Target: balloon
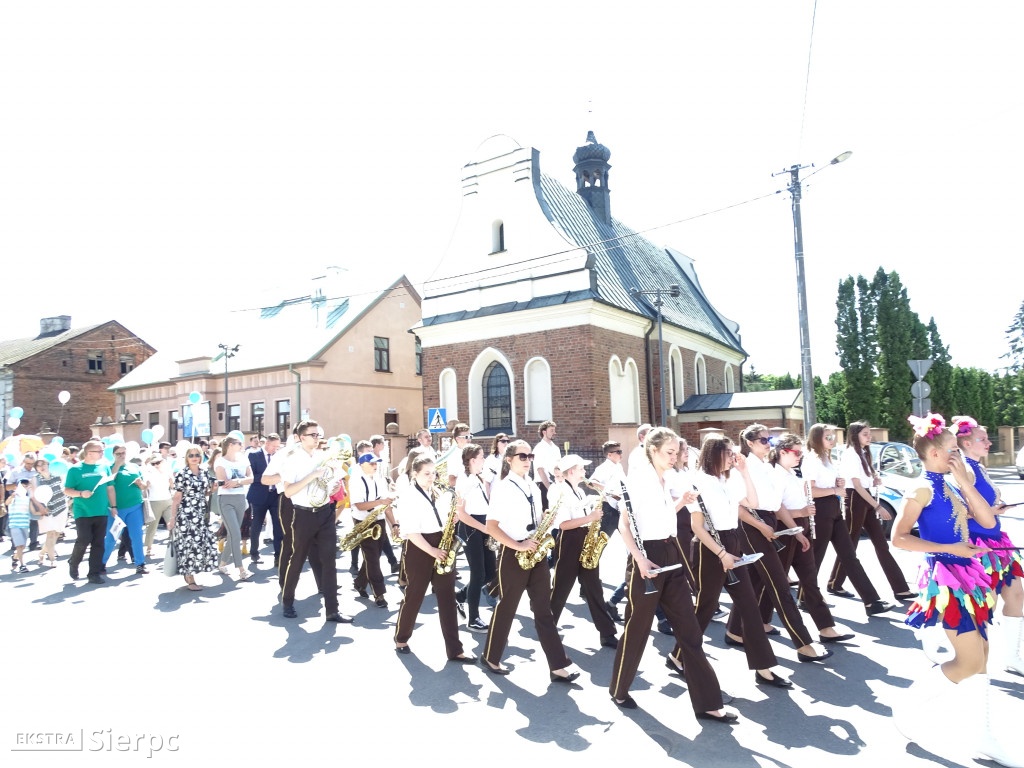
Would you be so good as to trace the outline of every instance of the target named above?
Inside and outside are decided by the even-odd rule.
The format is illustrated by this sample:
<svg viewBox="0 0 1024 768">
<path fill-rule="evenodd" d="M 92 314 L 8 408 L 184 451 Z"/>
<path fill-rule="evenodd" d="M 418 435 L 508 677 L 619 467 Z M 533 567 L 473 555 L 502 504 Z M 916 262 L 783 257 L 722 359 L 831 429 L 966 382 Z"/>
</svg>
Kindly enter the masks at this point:
<svg viewBox="0 0 1024 768">
<path fill-rule="evenodd" d="M 108 462 L 112 462 L 114 459 L 114 448 L 112 445 L 108 445 L 104 452 L 104 457 Z"/>
<path fill-rule="evenodd" d="M 159 441 L 163 437 L 165 432 L 164 428 L 160 424 L 156 424 L 151 427 L 152 436 L 154 441 Z"/>
<path fill-rule="evenodd" d="M 123 435 L 120 433 L 114 433 L 105 438 L 105 442 L 109 445 L 122 445 L 125 443 Z"/>
<path fill-rule="evenodd" d="M 172 462 L 172 471 L 177 472 L 185 468 L 184 460 L 179 458 L 175 458 Z"/>
<path fill-rule="evenodd" d="M 58 454 L 52 450 L 44 450 L 41 454 L 42 458 L 48 461 L 52 461 L 57 458 Z"/>
<path fill-rule="evenodd" d="M 21 422 L 20 418 L 12 415 L 8 420 L 8 426 L 13 430 L 18 428 Z"/>
<path fill-rule="evenodd" d="M 126 455 L 126 461 L 130 461 L 133 459 L 138 457 L 140 452 L 141 447 L 137 441 L 129 441 L 125 443 Z"/>
<path fill-rule="evenodd" d="M 20 407 L 13 407 L 10 411 L 10 415 L 18 419 L 24 416 L 24 409 Z"/>
<path fill-rule="evenodd" d="M 69 466 L 64 460 L 55 460 L 50 463 L 50 469 L 51 473 L 62 477 L 67 473 Z"/>
<path fill-rule="evenodd" d="M 58 393 L 58 400 L 63 406 L 69 402 L 71 395 L 67 390 L 63 390 Z"/>
<path fill-rule="evenodd" d="M 244 434 L 238 430 L 234 430 L 229 433 L 228 437 L 236 439 L 244 443 Z"/>
<path fill-rule="evenodd" d="M 56 436 L 50 441 L 54 444 L 58 445 L 63 446 L 64 442 L 64 438 L 60 436 Z"/>
<path fill-rule="evenodd" d="M 146 429 L 141 432 L 141 440 L 148 445 L 151 445 L 154 441 L 154 433 L 152 429 Z"/>
<path fill-rule="evenodd" d="M 190 442 L 185 440 L 180 440 L 175 446 L 175 452 L 179 458 L 184 459 L 184 456 L 191 444 Z"/>
<path fill-rule="evenodd" d="M 20 457 L 13 453 L 7 453 L 3 455 L 6 460 L 9 466 L 12 466 L 20 461 Z"/>
<path fill-rule="evenodd" d="M 189 401 L 191 404 L 195 404 L 199 403 L 201 399 L 201 395 L 198 391 L 194 391 L 189 394 Z"/>
<path fill-rule="evenodd" d="M 34 496 L 39 503 L 45 505 L 52 499 L 53 492 L 51 487 L 44 485 L 40 485 L 35 489 Z"/>
</svg>

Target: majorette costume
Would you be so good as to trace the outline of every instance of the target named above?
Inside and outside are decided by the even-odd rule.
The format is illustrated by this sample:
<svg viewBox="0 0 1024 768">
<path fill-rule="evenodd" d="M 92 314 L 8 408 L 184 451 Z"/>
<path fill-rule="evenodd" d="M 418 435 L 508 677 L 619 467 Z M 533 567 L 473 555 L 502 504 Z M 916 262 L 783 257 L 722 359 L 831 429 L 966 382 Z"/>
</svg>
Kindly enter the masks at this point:
<svg viewBox="0 0 1024 768">
<path fill-rule="evenodd" d="M 1004 549 L 1000 551 L 991 551 L 981 554 L 980 559 L 997 594 L 1001 593 L 1003 586 L 1008 585 L 1016 578 L 1024 578 L 1024 563 L 1019 552 L 1011 549 Z M 1013 548 L 1014 544 L 1005 532 L 1001 530 L 1001 523 L 998 514 L 994 528 L 984 528 L 973 519 L 968 520 L 969 532 L 971 543 L 981 547 Z M 992 484 L 983 465 L 973 459 L 965 456 L 965 460 L 974 477 L 974 485 L 980 494 L 990 505 L 995 506 L 998 502 L 998 492 Z"/>
</svg>

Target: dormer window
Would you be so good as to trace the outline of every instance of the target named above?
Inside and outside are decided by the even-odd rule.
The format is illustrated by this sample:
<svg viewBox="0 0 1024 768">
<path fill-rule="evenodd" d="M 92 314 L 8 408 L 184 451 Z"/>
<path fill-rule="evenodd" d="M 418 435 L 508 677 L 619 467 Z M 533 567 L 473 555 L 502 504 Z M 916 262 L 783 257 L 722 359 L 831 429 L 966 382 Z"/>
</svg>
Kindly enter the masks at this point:
<svg viewBox="0 0 1024 768">
<path fill-rule="evenodd" d="M 493 254 L 502 252 L 505 250 L 504 227 L 502 220 L 495 220 L 492 224 L 492 240 L 491 253 Z"/>
</svg>

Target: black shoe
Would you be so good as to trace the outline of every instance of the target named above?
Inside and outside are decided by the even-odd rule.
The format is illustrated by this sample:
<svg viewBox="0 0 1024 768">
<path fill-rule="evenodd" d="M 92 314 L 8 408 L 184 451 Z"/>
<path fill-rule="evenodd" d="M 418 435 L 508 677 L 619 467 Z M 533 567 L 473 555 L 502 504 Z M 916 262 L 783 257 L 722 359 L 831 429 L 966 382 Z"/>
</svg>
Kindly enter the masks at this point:
<svg viewBox="0 0 1024 768">
<path fill-rule="evenodd" d="M 464 656 L 447 659 L 450 662 L 465 664 L 474 664 L 477 662 L 477 658 L 473 656 L 468 656 L 464 655 Z"/>
<path fill-rule="evenodd" d="M 847 590 L 842 588 L 837 589 L 829 588 L 828 587 L 827 592 L 832 595 L 845 598 L 852 598 L 856 596 Z"/>
<path fill-rule="evenodd" d="M 470 631 L 477 632 L 488 632 L 488 625 L 484 624 L 478 617 L 468 622 L 467 627 Z"/>
<path fill-rule="evenodd" d="M 865 609 L 868 616 L 876 615 L 890 611 L 894 606 L 887 604 L 881 600 L 877 600 L 867 605 L 866 604 Z"/>
<path fill-rule="evenodd" d="M 612 702 L 620 709 L 629 710 L 637 709 L 638 705 L 631 696 L 627 695 L 624 700 L 620 701 L 613 696 L 611 698 Z"/>
<path fill-rule="evenodd" d="M 398 574 L 400 569 L 399 563 L 395 562 L 391 564 L 391 574 Z"/>
<path fill-rule="evenodd" d="M 743 648 L 744 646 L 743 641 L 738 641 L 731 638 L 728 634 L 724 634 L 724 641 L 726 645 Z"/>
<path fill-rule="evenodd" d="M 263 560 L 257 555 L 253 555 L 250 559 L 251 563 L 254 564 L 259 564 L 263 562 Z"/>
<path fill-rule="evenodd" d="M 572 672 L 565 676 L 556 675 L 554 672 L 550 672 L 550 678 L 551 682 L 565 683 L 568 684 L 573 683 L 578 677 L 579 679 L 581 673 L 577 671 L 578 672 Z"/>
<path fill-rule="evenodd" d="M 102 584 L 106 581 L 98 575 L 93 575 L 88 577 L 88 582 L 95 584 Z"/>
<path fill-rule="evenodd" d="M 779 629 L 774 627 L 770 627 L 772 628 L 764 633 L 768 636 L 776 636 L 781 634 Z"/>
<path fill-rule="evenodd" d="M 39 549 L 40 547 L 41 546 L 37 543 L 33 543 L 28 547 L 29 551 L 34 551 Z"/>
<path fill-rule="evenodd" d="M 619 613 L 616 606 L 610 602 L 606 602 L 605 607 L 609 615 L 612 620 L 618 623 L 624 623 L 622 618 Z"/>
<path fill-rule="evenodd" d="M 357 593 L 361 598 L 365 598 L 368 599 L 369 597 L 368 593 L 366 589 L 356 589 Z"/>
<path fill-rule="evenodd" d="M 770 687 L 783 688 L 792 688 L 792 683 L 788 680 L 777 675 L 773 675 L 771 679 L 765 678 L 755 670 L 755 682 L 759 685 Z"/>
<path fill-rule="evenodd" d="M 894 596 L 896 600 L 903 601 L 907 601 L 914 600 L 918 597 L 918 593 L 911 591 L 906 592 L 896 593 Z"/>
<path fill-rule="evenodd" d="M 666 667 L 674 673 L 685 679 L 685 669 L 678 666 L 675 663 L 671 658 L 666 657 Z"/>
<path fill-rule="evenodd" d="M 614 649 L 618 647 L 618 641 L 615 635 L 610 636 L 604 636 L 600 638 L 600 643 L 602 647 L 608 647 Z"/>
<path fill-rule="evenodd" d="M 799 610 L 806 613 L 808 612 L 808 610 L 803 600 L 798 600 L 796 604 L 797 604 L 798 611 Z"/>
<path fill-rule="evenodd" d="M 487 662 L 485 658 L 481 657 L 480 662 L 481 666 L 488 672 L 493 675 L 500 676 L 506 676 L 510 673 L 508 670 L 500 667 L 496 668 L 491 666 L 489 662 Z"/>
<path fill-rule="evenodd" d="M 284 605 L 282 611 L 282 616 L 285 618 L 297 618 L 297 613 L 293 605 Z"/>
<path fill-rule="evenodd" d="M 713 620 L 721 619 L 727 616 L 727 612 L 719 606 L 717 606 L 715 612 L 712 617 Z"/>
<path fill-rule="evenodd" d="M 854 639 L 855 635 L 851 633 L 843 634 L 833 637 L 819 636 L 819 641 L 822 643 L 839 643 Z"/>
<path fill-rule="evenodd" d="M 352 565 L 349 569 L 350 574 L 354 575 L 358 575 L 359 571 L 359 567 L 356 565 Z"/>
<path fill-rule="evenodd" d="M 382 608 L 387 608 L 388 605 L 386 599 L 383 597 L 379 597 L 375 599 L 375 606 Z"/>
<path fill-rule="evenodd" d="M 263 540 L 263 544 L 267 545 L 268 544 L 273 544 L 273 538 L 264 538 Z"/>
<path fill-rule="evenodd" d="M 706 720 L 726 724 L 733 724 L 738 720 L 738 716 L 734 713 L 726 712 L 720 716 L 705 712 L 695 713 L 695 717 L 699 720 Z"/>
<path fill-rule="evenodd" d="M 821 655 L 815 656 L 809 656 L 797 653 L 799 662 L 804 663 L 822 662 L 834 655 L 834 652 L 826 648 Z"/>
<path fill-rule="evenodd" d="M 673 635 L 673 631 L 670 624 L 667 620 L 662 620 L 658 622 L 658 631 L 663 634 L 671 636 Z"/>
<path fill-rule="evenodd" d="M 72 580 L 77 580 L 80 578 L 79 575 L 78 568 L 73 566 L 69 566 L 69 573 Z"/>
<path fill-rule="evenodd" d="M 274 559 L 273 564 L 274 562 L 274 568 L 278 568 L 279 566 L 279 556 L 275 556 Z"/>
<path fill-rule="evenodd" d="M 107 570 L 105 566 L 104 566 L 100 568 L 99 573 L 99 574 L 103 575 L 107 575 Z"/>
<path fill-rule="evenodd" d="M 119 555 L 117 559 L 118 562 L 126 562 L 126 556 L 122 555 Z"/>
<path fill-rule="evenodd" d="M 141 564 L 136 567 L 136 571 L 135 571 L 137 575 L 144 575 L 149 573 L 148 569 L 143 565 Z"/>
<path fill-rule="evenodd" d="M 325 618 L 325 621 L 329 622 L 344 623 L 352 623 L 354 618 L 337 612 L 328 614 Z"/>
</svg>

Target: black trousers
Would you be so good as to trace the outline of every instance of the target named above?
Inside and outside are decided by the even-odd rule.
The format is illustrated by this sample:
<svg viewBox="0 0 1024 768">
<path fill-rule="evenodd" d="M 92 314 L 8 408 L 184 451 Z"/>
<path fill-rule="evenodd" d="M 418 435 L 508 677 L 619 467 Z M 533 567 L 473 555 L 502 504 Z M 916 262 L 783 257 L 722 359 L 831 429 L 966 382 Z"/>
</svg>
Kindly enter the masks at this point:
<svg viewBox="0 0 1024 768">
<path fill-rule="evenodd" d="M 269 496 L 267 502 L 251 504 L 252 516 L 250 531 L 250 557 L 255 558 L 259 551 L 261 537 L 265 519 L 268 513 L 270 518 L 273 534 L 273 548 L 275 558 L 280 558 L 283 538 L 283 534 L 280 516 L 278 512 L 279 502 L 278 494 L 274 493 Z"/>
<path fill-rule="evenodd" d="M 870 581 L 858 559 L 847 528 L 841 517 L 838 497 L 828 496 L 815 499 L 816 512 L 815 517 L 816 537 L 813 543 L 817 571 L 819 571 L 829 544 L 833 545 L 837 560 L 842 563 L 858 595 L 866 605 L 879 599 L 879 595 Z"/>
<path fill-rule="evenodd" d="M 317 552 L 317 560 L 320 566 L 317 582 L 324 599 L 325 612 L 329 614 L 338 611 L 337 583 L 337 572 L 335 563 L 336 533 L 333 504 L 318 508 L 294 506 L 290 528 L 292 533 L 292 549 L 289 559 L 284 564 L 284 582 L 282 592 L 282 603 L 286 606 L 292 606 L 299 578 L 307 556 L 312 552 Z"/>
<path fill-rule="evenodd" d="M 615 656 L 610 687 L 610 694 L 617 699 L 625 699 L 636 674 L 652 627 L 655 611 L 658 605 L 664 610 L 677 642 L 675 658 L 681 658 L 685 667 L 691 704 L 695 712 L 707 712 L 720 709 L 723 704 L 719 682 L 704 652 L 702 633 L 698 625 L 684 568 L 664 572 L 654 577 L 655 593 L 645 595 L 645 584 L 637 567 L 629 568 L 627 592 L 628 596 L 623 632 Z M 643 543 L 648 559 L 662 567 L 684 562 L 683 554 L 676 538 L 661 540 L 648 540 Z"/>
<path fill-rule="evenodd" d="M 588 526 L 578 528 L 563 530 L 557 544 L 557 559 L 554 571 L 550 602 L 553 618 L 556 625 L 570 593 L 577 580 L 582 587 L 593 622 L 601 637 L 614 637 L 616 633 L 616 626 L 605 609 L 603 591 L 597 568 L 584 568 L 580 561 Z"/>
<path fill-rule="evenodd" d="M 469 566 L 470 576 L 466 590 L 466 600 L 469 620 L 478 619 L 481 588 L 494 579 L 496 573 L 495 562 L 495 553 L 486 546 L 486 534 L 477 529 L 461 525 L 461 532 L 464 543 L 464 550 Z"/>
<path fill-rule="evenodd" d="M 448 659 L 453 659 L 463 654 L 463 646 L 459 637 L 455 590 L 455 570 L 439 575 L 435 568 L 436 560 L 410 541 L 403 542 L 403 558 L 409 582 L 399 609 L 394 637 L 395 643 L 407 643 L 412 636 L 414 627 L 428 587 L 432 587 L 436 597 L 438 613 Z M 441 531 L 422 535 L 431 546 L 438 547 L 442 536 Z"/>
<path fill-rule="evenodd" d="M 852 544 L 855 552 L 858 546 L 862 529 L 866 529 L 884 574 L 894 594 L 907 593 L 910 589 L 903 574 L 893 556 L 881 524 L 871 506 L 853 489 L 847 491 L 846 500 L 846 521 Z M 828 585 L 829 589 L 837 590 L 842 589 L 846 578 L 846 572 L 842 563 L 837 559 L 833 567 Z"/>
<path fill-rule="evenodd" d="M 751 566 L 747 566 L 758 604 L 766 597 L 778 613 L 794 645 L 797 649 L 811 643 L 812 639 L 801 617 L 788 585 L 788 578 L 773 542 L 769 541 L 754 527 L 742 522 L 740 526 L 740 543 L 744 552 L 749 554 L 761 552 L 763 557 Z M 726 631 L 746 639 L 746 633 L 763 632 L 763 622 L 754 627 L 744 627 L 740 612 L 735 610 L 730 613 Z M 758 511 L 762 520 L 774 529 L 777 524 L 773 513 Z"/>
<path fill-rule="evenodd" d="M 807 518 L 801 518 L 796 521 L 804 530 L 804 535 L 812 542 L 812 547 L 805 552 L 795 538 L 788 536 L 787 547 L 779 554 L 784 572 L 788 574 L 791 567 L 799 579 L 799 596 L 816 627 L 820 630 L 835 626 L 835 621 L 817 583 L 817 564 L 814 556 L 813 541 L 810 535 L 810 526 Z M 775 605 L 767 594 L 759 595 L 759 605 L 763 624 L 770 623 Z"/>
<path fill-rule="evenodd" d="M 738 583 L 732 586 L 725 586 L 725 571 L 716 551 L 712 551 L 694 538 L 694 562 L 698 587 L 696 605 L 696 617 L 702 633 L 706 630 L 717 608 L 722 588 L 726 588 L 733 600 L 732 612 L 739 613 L 744 627 L 759 627 L 760 614 L 748 572 L 749 566 L 735 568 L 732 572 L 738 578 Z M 748 632 L 743 636 L 745 652 L 749 669 L 766 669 L 778 663 L 763 629 L 759 632 Z M 718 531 L 722 544 L 729 554 L 737 557 L 743 554 L 737 529 Z M 679 645 L 673 656 L 679 661 Z"/>
<path fill-rule="evenodd" d="M 103 560 L 108 518 L 106 514 L 101 516 L 81 517 L 75 519 L 76 531 L 76 540 L 69 561 L 69 567 L 77 572 L 87 547 L 89 548 L 89 577 L 98 576 L 104 564 Z"/>
<path fill-rule="evenodd" d="M 515 551 L 503 546 L 498 557 L 497 576 L 500 599 L 493 612 L 485 646 L 484 658 L 493 665 L 498 665 L 507 644 L 508 637 L 519 603 L 524 592 L 528 592 L 536 632 L 551 671 L 565 668 L 571 664 L 556 629 L 550 606 L 550 571 L 546 558 L 529 570 L 525 570 L 519 565 Z"/>
<path fill-rule="evenodd" d="M 382 598 L 386 591 L 384 578 L 380 566 L 381 550 L 383 546 L 390 547 L 390 542 L 384 532 L 384 524 L 379 520 L 370 530 L 374 527 L 381 529 L 379 538 L 375 540 L 371 537 L 365 538 L 359 545 L 363 558 L 363 564 L 354 580 L 354 587 L 358 590 L 365 590 L 369 584 L 375 598 Z"/>
<path fill-rule="evenodd" d="M 294 548 L 294 541 L 295 535 L 293 522 L 294 518 L 294 509 L 291 499 L 282 494 L 279 497 L 278 519 L 282 530 L 281 550 L 278 559 L 278 578 L 280 586 L 284 588 L 284 580 L 285 566 L 291 559 Z M 322 565 L 319 548 L 310 548 L 307 555 L 313 575 L 319 591 L 323 588 L 321 581 Z M 333 507 L 329 505 L 323 509 L 330 511 L 333 520 Z M 301 572 L 302 560 L 297 563 L 298 572 Z M 334 554 L 332 550 L 330 561 L 334 562 Z"/>
</svg>

